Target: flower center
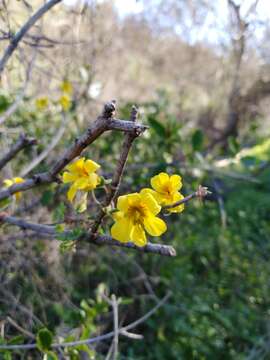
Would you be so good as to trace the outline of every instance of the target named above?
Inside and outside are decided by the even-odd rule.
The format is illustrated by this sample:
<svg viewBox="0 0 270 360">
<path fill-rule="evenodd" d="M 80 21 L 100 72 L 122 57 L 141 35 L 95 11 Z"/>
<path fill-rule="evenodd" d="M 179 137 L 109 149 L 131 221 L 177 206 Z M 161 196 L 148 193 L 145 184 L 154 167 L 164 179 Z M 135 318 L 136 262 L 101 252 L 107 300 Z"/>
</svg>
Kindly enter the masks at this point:
<svg viewBox="0 0 270 360">
<path fill-rule="evenodd" d="M 131 205 L 128 210 L 128 215 L 132 221 L 133 223 L 138 224 L 136 223 L 142 224 L 143 222 L 143 220 L 146 215 L 147 209 L 145 205 L 143 204 L 137 204 L 135 205 Z"/>
</svg>

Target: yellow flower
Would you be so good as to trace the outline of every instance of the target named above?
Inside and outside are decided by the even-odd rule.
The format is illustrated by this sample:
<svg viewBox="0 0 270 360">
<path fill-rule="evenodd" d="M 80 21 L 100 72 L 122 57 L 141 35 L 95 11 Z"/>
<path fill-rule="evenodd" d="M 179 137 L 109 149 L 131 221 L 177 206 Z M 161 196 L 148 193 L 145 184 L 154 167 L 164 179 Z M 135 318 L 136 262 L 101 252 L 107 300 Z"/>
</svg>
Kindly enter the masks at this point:
<svg viewBox="0 0 270 360">
<path fill-rule="evenodd" d="M 64 80 L 60 86 L 60 90 L 61 89 L 63 93 L 70 94 L 72 94 L 73 90 L 72 84 L 69 81 L 65 80 Z"/>
<path fill-rule="evenodd" d="M 62 107 L 64 111 L 70 110 L 69 109 L 71 105 L 71 101 L 70 96 L 66 95 L 62 95 L 59 100 L 59 103 Z"/>
<path fill-rule="evenodd" d="M 167 227 L 164 221 L 156 216 L 160 212 L 161 208 L 153 197 L 148 191 L 143 190 L 139 193 L 134 193 L 118 197 L 117 208 L 119 211 L 113 214 L 115 222 L 111 229 L 111 234 L 113 238 L 121 242 L 132 242 L 138 246 L 146 246 L 147 240 L 145 230 L 152 236 L 159 236 L 167 230 Z"/>
<path fill-rule="evenodd" d="M 182 180 L 180 175 L 174 175 L 170 176 L 166 173 L 162 172 L 157 175 L 151 178 L 151 185 L 154 190 L 146 189 L 154 196 L 158 203 L 162 206 L 167 205 L 171 205 L 175 203 L 184 198 L 184 197 L 179 191 L 182 187 Z M 178 213 L 184 211 L 184 203 L 175 207 L 167 210 L 170 212 Z"/>
<path fill-rule="evenodd" d="M 6 188 L 7 188 L 15 184 L 24 182 L 24 179 L 20 177 L 15 177 L 11 179 L 5 179 L 3 182 Z M 17 201 L 21 198 L 22 194 L 21 192 L 17 192 L 13 195 L 15 195 L 16 201 Z"/>
<path fill-rule="evenodd" d="M 38 110 L 42 110 L 48 107 L 48 98 L 46 97 L 41 97 L 37 99 L 36 99 L 35 103 Z"/>
<path fill-rule="evenodd" d="M 69 201 L 73 203 L 75 196 L 78 191 L 82 191 L 85 193 L 80 197 L 79 206 L 79 211 L 82 212 L 86 210 L 87 196 L 87 192 L 88 192 L 96 188 L 96 187 L 101 181 L 100 177 L 95 173 L 101 166 L 89 159 L 85 160 L 85 158 L 81 158 L 66 167 L 67 171 L 63 172 L 63 182 L 72 184 L 69 189 L 67 196 Z"/>
</svg>

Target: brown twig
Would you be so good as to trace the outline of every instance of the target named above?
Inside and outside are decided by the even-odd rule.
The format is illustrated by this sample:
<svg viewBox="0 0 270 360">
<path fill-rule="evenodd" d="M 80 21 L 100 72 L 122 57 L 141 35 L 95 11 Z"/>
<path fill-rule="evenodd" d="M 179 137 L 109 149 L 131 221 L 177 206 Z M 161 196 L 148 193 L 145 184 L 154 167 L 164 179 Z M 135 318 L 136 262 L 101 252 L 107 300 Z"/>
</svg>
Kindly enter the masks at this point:
<svg viewBox="0 0 270 360">
<path fill-rule="evenodd" d="M 98 235 L 94 238 L 93 242 L 99 245 L 103 245 L 116 246 L 131 249 L 136 250 L 143 253 L 151 253 L 158 254 L 164 256 L 172 257 L 176 256 L 176 251 L 173 246 L 160 244 L 154 244 L 149 242 L 143 247 L 139 247 L 132 243 L 131 242 L 125 243 L 120 242 L 107 235 Z"/>
<path fill-rule="evenodd" d="M 62 1 L 63 0 L 50 0 L 47 2 L 38 9 L 26 22 L 11 40 L 2 57 L 0 60 L 0 74 L 1 74 L 6 64 L 13 53 L 17 47 L 19 43 L 31 27 L 47 12 L 54 6 Z"/>
<path fill-rule="evenodd" d="M 96 235 L 89 235 L 89 233 L 81 234 L 79 239 L 82 241 L 86 240 L 91 242 L 96 245 L 100 245 L 115 246 L 124 248 L 131 249 L 141 252 L 157 254 L 164 256 L 172 257 L 176 256 L 176 251 L 172 246 L 160 244 L 147 243 L 147 245 L 143 247 L 139 247 L 132 243 L 123 243 L 113 239 L 112 236 L 95 234 Z M 7 213 L 3 212 L 0 215 L 0 222 L 9 224 L 17 226 L 25 230 L 30 230 L 35 232 L 40 235 L 42 234 L 46 234 L 50 237 L 56 237 L 58 233 L 57 234 L 56 228 L 52 225 L 39 224 L 28 222 L 23 219 L 12 216 L 9 216 Z M 71 232 L 67 230 L 60 234 L 65 235 L 69 235 Z"/>
<path fill-rule="evenodd" d="M 15 184 L 7 189 L 0 191 L 0 201 L 11 196 L 15 193 L 25 191 L 39 185 L 46 184 L 58 181 L 57 176 L 64 168 L 68 163 L 81 154 L 84 149 L 98 138 L 104 131 L 115 130 L 131 133 L 136 132 L 140 133 L 146 130 L 147 126 L 130 121 L 114 119 L 113 116 L 115 109 L 115 105 L 114 101 L 109 103 L 105 104 L 103 112 L 97 119 L 85 132 L 80 138 L 75 139 L 74 143 L 66 151 L 56 163 L 49 172 L 39 173 L 21 183 Z"/>
<path fill-rule="evenodd" d="M 16 322 L 10 317 L 8 316 L 6 320 L 14 327 L 19 331 L 25 335 L 32 339 L 35 339 L 36 338 L 34 334 L 23 328 Z"/>
<path fill-rule="evenodd" d="M 28 222 L 23 219 L 17 217 L 11 216 L 4 212 L 0 212 L 0 224 L 3 223 L 8 223 L 8 224 L 17 226 L 24 230 L 30 230 L 39 233 L 51 235 L 56 235 L 56 231 L 54 226 L 49 225 L 39 224 Z"/>
<path fill-rule="evenodd" d="M 96 233 L 102 221 L 106 214 L 106 212 L 102 209 L 108 207 L 115 197 L 116 197 L 120 184 L 125 167 L 127 160 L 129 152 L 136 137 L 137 137 L 143 132 L 135 128 L 131 133 L 126 133 L 123 144 L 121 153 L 115 170 L 112 181 L 101 209 L 100 210 L 92 227 L 91 228 L 91 232 L 92 234 Z M 131 121 L 135 124 L 137 117 L 138 110 L 134 105 L 131 114 Z"/>
<path fill-rule="evenodd" d="M 36 139 L 27 137 L 25 134 L 21 134 L 18 140 L 0 160 L 0 170 L 10 161 L 23 149 L 29 146 L 35 145 L 37 143 Z"/>
<path fill-rule="evenodd" d="M 210 192 L 207 187 L 203 187 L 200 185 L 197 191 L 189 195 L 178 201 L 173 204 L 163 206 L 163 208 L 164 210 L 169 209 L 171 209 L 182 204 L 184 204 L 188 202 L 192 199 L 197 197 L 198 198 L 202 199 L 203 198 L 207 195 L 211 193 Z"/>
</svg>

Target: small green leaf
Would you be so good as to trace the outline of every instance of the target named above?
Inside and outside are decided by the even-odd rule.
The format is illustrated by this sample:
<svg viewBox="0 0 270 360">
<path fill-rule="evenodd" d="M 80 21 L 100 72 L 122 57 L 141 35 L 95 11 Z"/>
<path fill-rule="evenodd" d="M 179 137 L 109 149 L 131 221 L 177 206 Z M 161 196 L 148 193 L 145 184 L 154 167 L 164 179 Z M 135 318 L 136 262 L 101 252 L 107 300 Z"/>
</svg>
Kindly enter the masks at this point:
<svg viewBox="0 0 270 360">
<path fill-rule="evenodd" d="M 0 211 L 4 211 L 11 203 L 12 202 L 11 198 L 6 198 L 8 199 L 4 199 L 0 201 Z"/>
<path fill-rule="evenodd" d="M 202 131 L 198 129 L 196 130 L 195 130 L 192 136 L 191 142 L 192 140 L 192 146 L 194 151 L 201 151 L 203 146 L 204 140 L 204 136 Z"/>
<path fill-rule="evenodd" d="M 44 354 L 43 360 L 58 360 L 58 357 L 56 353 L 51 351 L 47 352 Z"/>
<path fill-rule="evenodd" d="M 40 330 L 39 331 L 37 335 L 37 345 L 39 349 L 40 350 L 44 352 L 48 351 L 50 348 L 53 340 L 53 336 L 51 332 L 48 329 L 44 328 Z"/>
<path fill-rule="evenodd" d="M 10 351 L 5 351 L 3 355 L 3 357 L 4 355 L 3 360 L 12 360 L 12 356 Z"/>
<path fill-rule="evenodd" d="M 9 346 L 10 345 L 13 345 L 22 344 L 24 340 L 24 337 L 21 335 L 19 335 L 12 338 L 12 339 L 8 341 Z"/>
<path fill-rule="evenodd" d="M 166 128 L 158 121 L 152 117 L 150 117 L 149 116 L 148 121 L 150 125 L 159 136 L 163 138 L 166 136 Z"/>
<path fill-rule="evenodd" d="M 228 143 L 229 149 L 231 153 L 231 154 L 235 154 L 240 150 L 240 146 L 238 141 L 236 137 L 230 136 L 228 139 Z"/>
</svg>

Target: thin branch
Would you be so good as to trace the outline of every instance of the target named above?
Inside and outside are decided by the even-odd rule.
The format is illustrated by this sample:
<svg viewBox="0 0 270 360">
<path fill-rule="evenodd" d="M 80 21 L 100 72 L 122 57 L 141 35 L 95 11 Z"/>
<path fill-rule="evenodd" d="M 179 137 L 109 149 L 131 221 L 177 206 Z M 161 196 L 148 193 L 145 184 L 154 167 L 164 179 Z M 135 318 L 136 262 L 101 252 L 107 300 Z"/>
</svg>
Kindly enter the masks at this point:
<svg viewBox="0 0 270 360">
<path fill-rule="evenodd" d="M 201 199 L 205 197 L 206 195 L 210 194 L 210 193 L 207 188 L 208 187 L 203 187 L 200 185 L 197 191 L 191 194 L 176 202 L 170 205 L 166 205 L 161 208 L 165 210 L 167 209 L 171 209 L 178 206 L 182 204 L 184 204 L 188 202 L 192 199 L 197 197 Z"/>
<path fill-rule="evenodd" d="M 123 243 L 113 239 L 112 236 L 95 234 L 95 235 L 86 233 L 79 236 L 80 242 L 85 240 L 94 244 L 99 245 L 116 246 L 136 250 L 140 252 L 159 254 L 159 255 L 172 257 L 176 256 L 176 251 L 172 246 L 160 244 L 147 243 L 147 245 L 143 247 L 139 247 L 132 243 Z M 21 229 L 33 231 L 40 235 L 42 234 L 46 234 L 51 237 L 56 237 L 58 233 L 57 232 L 54 226 L 50 225 L 39 224 L 28 222 L 23 219 L 12 216 L 9 216 L 7 213 L 3 212 L 0 215 L 0 222 L 6 223 L 20 227 Z M 71 233 L 68 229 L 61 234 L 66 235 Z"/>
<path fill-rule="evenodd" d="M 3 55 L 3 56 L 0 60 L 0 74 L 1 74 L 6 64 L 13 53 L 17 47 L 19 43 L 31 27 L 47 12 L 54 6 L 62 1 L 63 0 L 50 0 L 47 2 L 36 11 L 27 21 L 15 35 L 11 40 Z"/>
<path fill-rule="evenodd" d="M 37 224 L 25 221 L 24 219 L 19 218 L 11 216 L 4 212 L 0 212 L 0 222 L 6 223 L 17 226 L 24 230 L 30 230 L 39 233 L 51 235 L 56 235 L 56 231 L 54 226 L 41 224 Z"/>
<path fill-rule="evenodd" d="M 36 139 L 32 138 L 28 138 L 25 134 L 21 134 L 18 140 L 0 160 L 0 170 L 10 161 L 23 149 L 29 146 L 35 145 L 36 143 Z"/>
<path fill-rule="evenodd" d="M 102 209 L 108 207 L 115 197 L 116 197 L 120 184 L 125 167 L 130 149 L 132 148 L 133 141 L 142 133 L 135 129 L 130 133 L 126 133 L 125 136 L 120 156 L 114 173 L 113 178 L 104 202 L 100 210 L 92 227 L 91 226 L 91 231 L 93 234 L 96 233 L 102 221 L 106 214 L 106 212 Z M 131 121 L 135 124 L 137 117 L 138 110 L 134 105 L 131 114 Z"/>
<path fill-rule="evenodd" d="M 141 133 L 147 129 L 147 126 L 124 120 L 117 120 L 113 118 L 113 116 L 115 109 L 115 105 L 114 101 L 109 103 L 105 104 L 103 112 L 97 119 L 85 132 L 82 136 L 76 139 L 73 144 L 69 147 L 52 168 L 49 172 L 35 174 L 32 178 L 27 179 L 22 183 L 15 184 L 7 189 L 0 191 L 0 201 L 11 196 L 15 193 L 24 191 L 40 185 L 54 182 L 58 180 L 57 176 L 65 167 L 69 163 L 75 158 L 80 155 L 85 148 L 93 142 L 104 132 L 110 130 L 114 130 L 126 132 L 135 132 Z"/>
<path fill-rule="evenodd" d="M 119 334 L 124 336 L 127 331 L 134 328 L 143 323 L 149 318 L 161 307 L 165 304 L 172 295 L 170 291 L 163 299 L 148 312 L 142 317 L 126 326 L 119 328 Z M 114 337 L 114 331 L 98 336 L 88 339 L 69 342 L 59 343 L 53 343 L 51 347 L 56 348 L 71 347 L 80 345 L 97 343 Z M 16 345 L 0 345 L 0 349 L 7 350 L 24 350 L 33 349 L 37 348 L 37 343 L 32 344 Z"/>
<path fill-rule="evenodd" d="M 54 149 L 61 139 L 66 129 L 66 127 L 68 119 L 67 115 L 64 112 L 62 115 L 62 121 L 60 126 L 54 137 L 52 139 L 48 146 L 28 165 L 23 169 L 20 175 L 22 177 L 26 176 L 29 172 L 33 170 L 36 166 L 46 158 L 50 152 Z"/>
<path fill-rule="evenodd" d="M 114 348 L 113 355 L 113 360 L 117 360 L 118 347 L 119 335 L 119 328 L 118 309 L 118 300 L 117 300 L 115 295 L 113 293 L 112 298 L 112 304 L 114 319 L 114 337 L 113 344 Z"/>
<path fill-rule="evenodd" d="M 135 250 L 144 253 L 151 253 L 158 254 L 164 256 L 172 257 L 176 256 L 176 250 L 171 245 L 156 244 L 148 242 L 144 247 L 139 247 L 132 243 L 131 242 L 125 243 L 120 242 L 107 235 L 98 235 L 94 238 L 93 242 L 99 245 L 103 245 L 116 246 Z"/>
<path fill-rule="evenodd" d="M 1 115 L 0 120 L 0 124 L 3 124 L 18 108 L 20 104 L 23 99 L 29 82 L 34 64 L 36 58 L 37 52 L 35 52 L 30 62 L 26 71 L 26 75 L 25 78 L 24 83 L 20 92 L 16 97 L 14 101 L 10 107 Z"/>
<path fill-rule="evenodd" d="M 33 334 L 27 330 L 23 328 L 12 319 L 12 318 L 8 316 L 6 320 L 14 327 L 19 331 L 25 335 L 33 339 L 35 339 L 36 338 L 34 334 Z"/>
</svg>

